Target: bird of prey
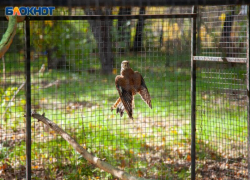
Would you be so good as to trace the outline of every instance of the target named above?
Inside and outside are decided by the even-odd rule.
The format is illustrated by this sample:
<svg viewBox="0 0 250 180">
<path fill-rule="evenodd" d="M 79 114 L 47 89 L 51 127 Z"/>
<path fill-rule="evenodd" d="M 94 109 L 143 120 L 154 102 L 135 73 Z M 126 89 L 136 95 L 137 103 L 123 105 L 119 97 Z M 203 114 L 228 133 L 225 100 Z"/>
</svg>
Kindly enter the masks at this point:
<svg viewBox="0 0 250 180">
<path fill-rule="evenodd" d="M 146 85 L 144 80 L 142 76 L 139 72 L 135 71 L 134 71 L 130 68 L 129 63 L 128 61 L 124 60 L 121 64 L 121 70 L 120 75 L 117 75 L 115 79 L 115 83 L 117 91 L 118 91 L 119 97 L 112 107 L 111 106 L 111 111 L 116 108 L 116 112 L 120 114 L 121 118 L 123 116 L 124 110 L 126 111 L 129 117 L 129 118 L 133 119 L 134 97 L 138 92 L 141 97 L 143 101 L 152 109 L 150 94 L 149 93 Z"/>
</svg>

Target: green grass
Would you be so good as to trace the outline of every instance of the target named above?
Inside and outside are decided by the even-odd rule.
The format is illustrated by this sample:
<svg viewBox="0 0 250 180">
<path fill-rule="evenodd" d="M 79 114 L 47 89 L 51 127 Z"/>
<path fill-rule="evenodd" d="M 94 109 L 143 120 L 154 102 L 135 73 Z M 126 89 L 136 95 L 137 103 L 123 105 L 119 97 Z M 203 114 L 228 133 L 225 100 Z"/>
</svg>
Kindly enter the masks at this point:
<svg viewBox="0 0 250 180">
<path fill-rule="evenodd" d="M 141 175 L 154 178 L 161 176 L 171 179 L 185 179 L 190 177 L 189 168 L 176 169 L 174 163 L 167 163 L 169 158 L 175 162 L 181 160 L 189 162 L 188 157 L 190 153 L 190 117 L 191 113 L 190 70 L 188 66 L 182 66 L 178 63 L 189 64 L 189 56 L 166 56 L 166 54 L 155 53 L 154 55 L 150 54 L 144 56 L 132 54 L 120 57 L 116 57 L 117 73 L 110 75 L 102 75 L 98 72 L 100 67 L 97 57 L 92 57 L 78 62 L 66 70 L 50 70 L 41 75 L 37 73 L 43 63 L 47 64 L 45 59 L 39 59 L 32 62 L 32 108 L 52 120 L 68 132 L 82 145 L 87 147 L 88 151 L 114 165 L 124 169 L 135 175 Z M 235 68 L 233 72 L 229 69 L 223 70 L 229 74 L 223 74 L 223 81 L 220 73 L 212 74 L 209 82 L 203 69 L 197 68 L 197 141 L 198 159 L 212 158 L 208 152 L 216 151 L 220 148 L 227 148 L 245 142 L 247 134 L 246 115 L 246 105 L 239 106 L 239 101 L 234 100 L 226 93 L 216 93 L 216 88 L 223 89 L 231 88 L 239 89 L 245 86 L 235 84 L 235 78 L 244 79 L 244 71 Z M 67 179 L 83 179 L 89 177 L 103 177 L 107 179 L 112 177 L 94 168 L 81 158 L 63 139 L 44 127 L 34 119 L 32 119 L 32 147 L 33 169 L 45 168 L 48 176 L 57 177 L 52 172 L 56 168 L 64 172 L 63 177 Z M 120 62 L 124 59 L 129 60 L 133 69 L 141 72 L 144 77 L 152 98 L 153 109 L 151 110 L 136 96 L 135 100 L 134 121 L 129 120 L 126 114 L 121 118 L 114 112 L 110 112 L 110 107 L 118 97 L 113 80 L 120 70 Z M 22 89 L 17 96 L 15 102 L 7 113 L 7 121 L 1 121 L 6 132 L 13 133 L 25 128 L 23 115 L 25 102 L 24 92 Z M 1 88 L 1 103 L 5 103 L 1 108 L 1 113 L 3 113 L 8 102 L 8 98 L 12 96 L 15 90 L 10 88 L 19 86 L 11 84 L 23 82 L 24 77 L 13 73 L 17 69 L 23 72 L 24 63 L 20 61 L 15 63 L 6 63 L 6 72 L 11 73 L 6 82 L 10 84 L 7 88 Z M 16 143 L 12 146 L 0 150 L 0 161 L 5 162 L 7 157 L 10 161 L 25 163 L 25 143 L 22 139 L 21 143 Z M 59 85 L 46 88 L 42 87 L 59 79 Z M 170 66 L 165 67 L 166 57 L 170 62 Z M 92 73 L 88 73 L 88 69 L 97 69 Z M 220 153 L 217 158 L 223 158 Z M 74 174 L 79 174 L 76 178 Z"/>
</svg>

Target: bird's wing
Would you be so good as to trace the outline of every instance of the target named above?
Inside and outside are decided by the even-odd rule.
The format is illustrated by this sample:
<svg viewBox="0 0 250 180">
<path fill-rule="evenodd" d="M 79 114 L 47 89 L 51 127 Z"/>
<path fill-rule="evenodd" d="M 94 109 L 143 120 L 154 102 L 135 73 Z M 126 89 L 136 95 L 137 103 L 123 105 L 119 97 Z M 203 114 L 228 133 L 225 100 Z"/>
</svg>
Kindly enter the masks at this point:
<svg viewBox="0 0 250 180">
<path fill-rule="evenodd" d="M 142 76 L 141 77 L 141 85 L 139 93 L 143 101 L 152 109 L 151 98 L 146 85 L 144 80 Z"/>
<path fill-rule="evenodd" d="M 132 115 L 133 111 L 132 104 L 133 98 L 132 91 L 129 91 L 125 90 L 125 89 L 122 85 L 122 83 L 118 83 L 122 81 L 116 81 L 116 89 L 117 89 L 123 105 L 124 107 L 124 109 L 123 108 L 119 103 L 118 107 L 121 108 L 122 113 L 120 114 L 122 115 L 124 110 L 125 109 L 131 119 L 133 119 Z"/>
</svg>

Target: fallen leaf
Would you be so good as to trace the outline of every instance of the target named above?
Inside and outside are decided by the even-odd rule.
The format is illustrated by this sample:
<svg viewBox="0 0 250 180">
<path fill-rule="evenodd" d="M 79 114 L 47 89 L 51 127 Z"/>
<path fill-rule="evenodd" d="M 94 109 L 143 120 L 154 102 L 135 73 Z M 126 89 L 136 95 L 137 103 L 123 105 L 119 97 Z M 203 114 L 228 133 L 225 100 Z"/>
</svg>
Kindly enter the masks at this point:
<svg viewBox="0 0 250 180">
<path fill-rule="evenodd" d="M 139 177 L 143 177 L 143 172 L 140 170 L 138 170 L 138 175 Z"/>
<path fill-rule="evenodd" d="M 4 170 L 7 169 L 8 165 L 6 163 L 4 164 L 1 166 L 0 165 L 0 170 Z"/>
<path fill-rule="evenodd" d="M 189 162 L 191 162 L 191 157 L 188 153 L 186 160 Z"/>
<path fill-rule="evenodd" d="M 117 69 L 115 68 L 113 68 L 112 72 L 115 76 L 117 73 Z"/>
<path fill-rule="evenodd" d="M 38 166 L 32 166 L 32 169 L 38 169 L 40 167 Z"/>
</svg>

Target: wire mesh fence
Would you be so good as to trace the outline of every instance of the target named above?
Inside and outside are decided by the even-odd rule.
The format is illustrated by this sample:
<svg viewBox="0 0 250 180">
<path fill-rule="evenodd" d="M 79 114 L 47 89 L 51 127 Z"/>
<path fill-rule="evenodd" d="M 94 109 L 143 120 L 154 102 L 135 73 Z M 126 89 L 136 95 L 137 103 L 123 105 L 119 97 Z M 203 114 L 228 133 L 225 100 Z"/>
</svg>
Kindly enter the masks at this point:
<svg viewBox="0 0 250 180">
<path fill-rule="evenodd" d="M 204 178 L 208 177 L 216 179 L 243 179 L 247 178 L 247 165 L 246 161 L 247 157 L 247 98 L 246 75 L 247 71 L 246 64 L 239 64 L 227 62 L 198 62 L 197 67 L 197 122 L 196 126 L 197 130 L 197 160 L 200 167 L 197 173 Z M 202 56 L 217 57 L 226 57 L 247 58 L 246 50 L 247 48 L 247 17 L 245 12 L 243 12 L 245 7 L 237 6 L 219 6 L 215 7 L 203 7 L 201 11 L 201 20 L 200 25 L 201 33 L 201 48 L 200 52 Z"/>
<path fill-rule="evenodd" d="M 39 75 L 31 81 L 39 89 L 32 89 L 32 97 L 33 105 L 37 112 L 45 112 L 46 116 L 56 122 L 74 137 L 91 152 L 110 163 L 130 172 L 135 175 L 158 178 L 170 176 L 175 166 L 171 160 L 173 156 L 178 159 L 178 163 L 188 170 L 189 163 L 186 159 L 190 152 L 188 146 L 189 114 L 184 112 L 190 112 L 188 105 L 189 99 L 187 92 L 190 85 L 188 77 L 177 83 L 177 79 L 184 75 L 189 77 L 189 70 L 190 49 L 185 47 L 190 41 L 190 20 L 183 20 L 184 24 L 179 26 L 189 39 L 182 42 L 178 38 L 178 34 L 174 30 L 162 29 L 162 23 L 171 23 L 165 19 L 146 20 L 144 26 L 144 41 L 131 44 L 130 35 L 125 25 L 129 24 L 130 28 L 136 29 L 138 20 L 114 21 L 112 27 L 106 27 L 101 23 L 96 23 L 95 28 L 99 29 L 106 28 L 111 31 L 110 35 L 118 35 L 114 39 L 114 50 L 109 52 L 115 61 L 111 75 L 102 75 L 99 54 L 95 48 L 109 46 L 103 42 L 96 42 L 88 21 L 71 21 L 67 23 L 55 21 L 49 22 L 60 28 L 70 25 L 85 29 L 79 33 L 72 33 L 72 29 L 68 31 L 65 27 L 59 35 L 57 31 L 50 32 L 51 42 L 57 42 L 57 37 L 61 42 L 62 48 L 65 53 L 66 64 Z M 115 76 L 120 74 L 120 64 L 125 59 L 129 61 L 133 69 L 138 71 L 143 75 L 152 97 L 153 110 L 149 109 L 139 97 L 135 97 L 134 121 L 128 119 L 127 114 L 122 117 L 109 110 L 118 97 L 114 82 Z M 39 168 L 47 169 L 48 164 L 54 162 L 55 167 L 58 163 L 64 166 L 68 163 L 77 167 L 83 161 L 69 146 L 58 137 L 45 130 L 35 121 L 33 139 L 38 142 L 32 144 L 35 151 L 39 151 L 32 162 Z M 38 58 L 37 64 L 32 65 L 37 73 L 47 59 Z M 67 36 L 84 41 L 74 44 L 65 44 Z M 33 21 L 32 26 L 43 26 L 44 21 Z M 160 47 L 158 34 L 164 32 L 163 42 Z M 107 174 L 96 171 L 95 176 L 105 178 Z M 89 48 L 83 51 L 80 43 L 86 44 Z M 130 45 L 136 47 L 137 52 L 130 52 Z M 118 23 L 125 26 L 119 33 Z M 40 39 L 40 35 L 35 38 L 30 41 L 35 42 Z M 178 56 L 175 48 L 182 49 Z M 157 34 L 153 34 L 152 29 L 158 29 Z M 180 107 L 184 113 L 177 114 Z M 178 19 L 172 19 L 172 24 L 176 23 Z M 163 166 L 155 162 L 165 162 Z M 167 114 L 164 109 L 170 107 Z M 169 39 L 168 43 L 164 43 L 165 39 Z M 172 99 L 168 103 L 165 99 Z M 48 146 L 48 141 L 53 144 Z M 111 41 L 111 37 L 105 42 Z M 176 74 L 170 74 L 176 70 Z M 54 171 L 50 170 L 49 175 Z M 184 125 L 179 127 L 179 123 Z"/>
<path fill-rule="evenodd" d="M 199 30 L 199 34 L 198 38 L 199 44 L 199 56 L 205 56 L 208 61 L 209 59 L 213 61 L 214 57 L 231 58 L 235 58 L 232 62 L 242 62 L 242 58 L 245 58 L 246 58 L 247 44 L 246 38 L 247 36 L 247 6 L 212 6 L 208 7 L 200 7 L 200 12 L 199 14 L 200 18 L 198 30 Z M 244 59 L 243 63 L 247 61 Z"/>
<path fill-rule="evenodd" d="M 224 63 L 215 65 L 212 67 L 206 67 L 202 61 L 196 66 L 201 69 L 197 73 L 197 127 L 197 158 L 198 168 L 200 165 L 199 174 L 204 178 L 208 176 L 217 179 L 221 178 L 224 179 L 243 179 L 247 178 L 247 165 L 246 161 L 247 157 L 247 115 L 246 110 L 247 106 L 246 81 L 246 69 L 245 64 L 236 67 L 232 67 L 229 65 Z"/>
<path fill-rule="evenodd" d="M 0 86 L 1 102 L 0 115 L 1 119 L 0 128 L 0 149 L 1 169 L 1 173 L 5 168 L 6 172 L 5 179 L 12 179 L 16 176 L 25 176 L 25 162 L 26 158 L 25 153 L 26 148 L 25 145 L 25 117 L 23 116 L 25 113 L 25 106 L 26 102 L 25 97 L 25 93 L 23 90 L 25 84 L 24 63 L 25 65 L 24 49 L 20 50 L 24 45 L 24 23 L 19 23 L 16 34 L 17 34 L 17 38 L 14 39 L 13 44 L 10 48 L 8 52 L 1 60 L 1 82 Z M 6 29 L 8 24 L 5 20 L 5 22 L 1 22 L 1 27 L 0 29 L 2 35 Z"/>
<path fill-rule="evenodd" d="M 54 14 L 61 19 L 43 17 L 47 20 L 35 17 L 30 19 L 31 108 L 56 123 L 72 136 L 84 148 L 101 159 L 135 176 L 156 179 L 191 179 L 191 94 L 190 90 L 191 28 L 191 7 L 120 7 L 93 9 L 85 8 L 71 8 L 57 7 Z M 246 64 L 238 64 L 215 62 L 197 62 L 196 130 L 196 179 L 243 179 L 247 178 L 247 115 Z M 1 119 L 0 178 L 6 179 L 25 178 L 25 116 L 25 74 L 24 23 L 18 23 L 17 33 L 9 51 L 4 56 L 1 66 L 1 115 L 6 117 Z M 64 140 L 47 126 L 32 118 L 31 129 L 31 158 L 32 178 L 41 179 L 116 179 L 113 176 L 95 167 L 84 159 Z M 216 10 L 211 7 L 201 7 L 200 34 L 197 38 L 198 42 L 200 37 L 199 56 L 246 58 L 247 44 L 246 15 L 242 6 L 218 6 Z M 122 117 L 110 108 L 119 97 L 115 84 L 115 77 L 120 74 L 122 60 L 127 60 L 133 70 L 140 72 L 145 81 L 152 100 L 152 109 L 148 108 L 139 95 L 135 95 L 135 106 L 132 121 L 125 112 Z M 214 48 L 226 35 L 226 41 L 235 44 L 228 52 L 229 47 Z M 86 15 L 100 15 L 106 18 L 69 19 L 63 20 L 69 16 L 83 16 Z M 165 14 L 176 14 L 170 18 L 140 18 L 144 15 L 163 15 Z M 227 16 L 235 16 L 231 31 L 224 28 L 230 25 L 225 24 Z M 3 21 L 2 35 L 7 26 L 7 22 Z M 107 18 L 111 15 L 123 16 L 123 18 Z M 129 17 L 131 15 L 142 15 L 135 18 Z M 177 18 L 179 14 L 184 14 L 181 18 Z M 228 33 L 231 37 L 229 41 Z"/>
</svg>

